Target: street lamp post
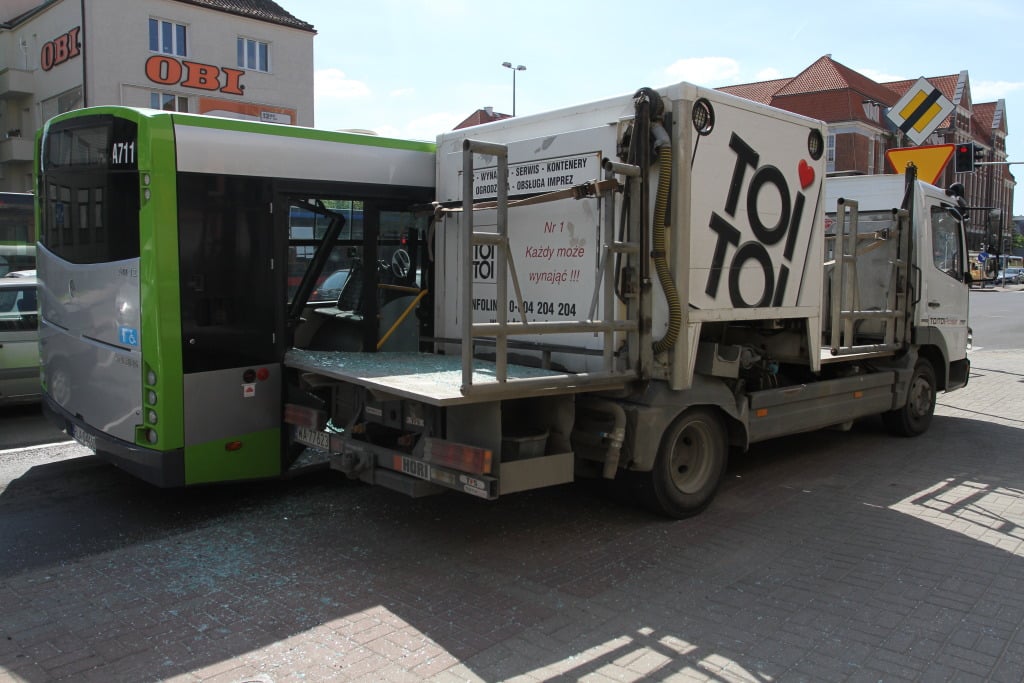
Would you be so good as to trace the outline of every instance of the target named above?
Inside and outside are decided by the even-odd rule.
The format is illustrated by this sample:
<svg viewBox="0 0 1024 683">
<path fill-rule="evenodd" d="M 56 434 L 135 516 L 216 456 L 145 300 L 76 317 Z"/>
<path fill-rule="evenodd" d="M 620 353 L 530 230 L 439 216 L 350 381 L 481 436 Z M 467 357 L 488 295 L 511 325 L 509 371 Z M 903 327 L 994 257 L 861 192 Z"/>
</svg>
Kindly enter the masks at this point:
<svg viewBox="0 0 1024 683">
<path fill-rule="evenodd" d="M 513 66 L 511 62 L 502 62 L 502 66 L 511 70 L 513 74 L 513 107 L 512 116 L 516 116 L 516 71 L 525 71 L 526 67 L 522 65 Z"/>
</svg>

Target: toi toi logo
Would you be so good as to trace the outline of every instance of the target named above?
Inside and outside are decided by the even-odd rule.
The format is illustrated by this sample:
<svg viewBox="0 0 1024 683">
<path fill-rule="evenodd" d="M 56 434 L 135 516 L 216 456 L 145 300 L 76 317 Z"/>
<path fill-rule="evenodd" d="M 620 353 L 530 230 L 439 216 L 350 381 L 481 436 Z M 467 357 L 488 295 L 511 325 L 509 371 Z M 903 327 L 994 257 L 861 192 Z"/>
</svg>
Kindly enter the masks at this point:
<svg viewBox="0 0 1024 683">
<path fill-rule="evenodd" d="M 726 218 L 713 211 L 709 224 L 717 239 L 705 291 L 708 296 L 716 298 L 723 272 L 728 271 L 727 282 L 731 304 L 736 308 L 777 307 L 783 304 L 789 273 L 789 265 L 793 259 L 806 200 L 802 191 L 797 191 L 794 199 L 784 173 L 773 165 L 760 165 L 760 154 L 734 132 L 728 145 L 737 155 L 724 208 Z M 763 289 L 758 301 L 747 301 L 740 290 L 741 269 L 749 261 L 754 261 L 761 267 L 764 277 Z M 762 191 L 776 192 L 779 203 L 779 211 L 772 224 L 766 224 L 759 212 L 759 197 Z M 733 225 L 742 193 L 746 189 L 746 212 L 749 229 L 755 239 L 740 243 L 743 232 Z M 797 168 L 801 190 L 815 183 L 815 170 L 802 159 Z M 774 263 L 768 248 L 784 240 L 783 263 Z M 748 181 L 748 168 L 753 170 Z"/>
</svg>

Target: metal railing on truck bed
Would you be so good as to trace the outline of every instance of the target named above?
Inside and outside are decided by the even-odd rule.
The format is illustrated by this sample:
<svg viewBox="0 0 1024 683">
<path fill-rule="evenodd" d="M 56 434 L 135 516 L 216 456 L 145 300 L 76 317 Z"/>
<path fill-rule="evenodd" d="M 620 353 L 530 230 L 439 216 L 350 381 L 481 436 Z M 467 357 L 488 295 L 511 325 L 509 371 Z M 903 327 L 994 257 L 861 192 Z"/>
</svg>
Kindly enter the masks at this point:
<svg viewBox="0 0 1024 683">
<path fill-rule="evenodd" d="M 842 198 L 838 203 L 836 217 L 836 235 L 827 237 L 832 241 L 834 258 L 826 264 L 826 280 L 829 284 L 827 325 L 827 346 L 822 349 L 821 360 L 826 363 L 860 357 L 889 355 L 905 347 L 909 342 L 909 253 L 911 242 L 910 213 L 905 209 L 894 210 L 892 225 L 886 230 L 867 233 L 858 233 L 859 202 Z M 877 305 L 862 308 L 861 284 L 858 278 L 858 264 L 866 254 L 884 248 L 880 253 L 888 273 L 882 299 Z M 867 322 L 875 322 L 881 325 L 881 331 L 872 336 L 879 337 L 874 343 L 865 343 L 864 335 L 859 335 L 858 329 Z"/>
<path fill-rule="evenodd" d="M 439 209 L 441 214 L 460 215 L 461 247 L 459 255 L 461 340 L 435 340 L 462 345 L 459 356 L 430 353 L 349 352 L 291 349 L 285 357 L 285 365 L 301 371 L 438 406 L 446 406 L 547 395 L 622 389 L 639 376 L 641 338 L 637 293 L 627 304 L 627 319 L 616 319 L 615 258 L 617 254 L 638 255 L 639 243 L 615 239 L 614 194 L 619 187 L 614 174 L 627 175 L 627 182 L 639 182 L 638 167 L 605 161 L 605 180 L 521 200 L 508 199 L 508 147 L 500 144 L 465 139 L 463 146 L 463 199 L 461 208 Z M 514 259 L 509 246 L 508 211 L 518 205 L 596 196 L 603 204 L 603 246 L 588 319 L 571 321 L 528 321 Z M 601 370 L 575 373 L 554 371 L 548 368 L 509 363 L 509 348 L 528 346 L 510 341 L 517 337 L 580 333 L 603 335 Z M 473 322 L 473 262 L 474 246 L 487 245 L 495 248 L 497 302 L 507 302 L 510 278 L 522 321 L 509 321 L 508 306 L 498 305 L 496 322 Z M 496 201 L 473 204 L 473 154 L 491 154 L 497 158 L 498 189 Z M 596 355 L 596 350 L 564 344 L 548 345 L 538 342 L 530 344 L 547 361 L 551 351 Z M 475 231 L 474 212 L 483 209 L 496 211 L 496 232 Z M 477 358 L 475 352 L 481 343 L 494 346 L 494 361 Z M 627 334 L 626 355 L 616 354 L 616 335 Z M 624 288 L 631 293 L 640 292 L 635 280 Z M 598 305 L 603 300 L 602 317 L 596 317 Z"/>
</svg>

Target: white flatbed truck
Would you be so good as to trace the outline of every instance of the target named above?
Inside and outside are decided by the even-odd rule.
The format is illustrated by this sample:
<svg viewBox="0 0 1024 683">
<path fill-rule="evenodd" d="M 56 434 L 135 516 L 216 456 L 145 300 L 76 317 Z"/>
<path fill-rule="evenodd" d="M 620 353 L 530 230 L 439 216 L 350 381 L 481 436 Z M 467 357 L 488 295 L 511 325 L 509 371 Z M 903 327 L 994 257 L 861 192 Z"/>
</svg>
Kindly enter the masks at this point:
<svg viewBox="0 0 1024 683">
<path fill-rule="evenodd" d="M 653 508 L 680 519 L 708 506 L 725 470 L 729 449 L 879 414 L 898 435 L 919 435 L 929 426 L 937 393 L 967 384 L 967 253 L 958 198 L 914 179 L 914 175 L 825 180 L 823 123 L 682 82 L 671 87 L 443 134 L 438 138 L 435 215 L 430 233 L 432 307 L 409 298 L 424 322 L 410 352 L 293 348 L 286 357 L 291 444 L 322 454 L 348 476 L 417 496 L 457 490 L 488 499 L 592 475 L 613 479 L 627 471 L 644 482 Z"/>
</svg>

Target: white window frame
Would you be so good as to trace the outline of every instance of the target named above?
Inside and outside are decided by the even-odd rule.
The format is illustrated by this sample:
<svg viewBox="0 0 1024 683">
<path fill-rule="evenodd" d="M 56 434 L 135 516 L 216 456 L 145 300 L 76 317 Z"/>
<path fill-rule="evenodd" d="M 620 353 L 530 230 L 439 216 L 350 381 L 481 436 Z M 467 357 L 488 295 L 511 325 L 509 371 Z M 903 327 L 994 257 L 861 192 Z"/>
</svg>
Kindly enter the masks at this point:
<svg viewBox="0 0 1024 683">
<path fill-rule="evenodd" d="M 150 93 L 150 108 L 157 109 L 163 111 L 173 111 L 187 113 L 190 111 L 189 97 L 171 92 L 152 90 Z M 163 105 L 167 98 L 172 98 L 174 103 L 174 109 L 165 109 Z M 160 99 L 158 103 L 154 102 L 156 98 Z M 160 106 L 153 106 L 157 103 Z M 184 105 L 184 109 L 180 108 Z"/>
<path fill-rule="evenodd" d="M 271 73 L 271 46 L 269 42 L 243 36 L 238 36 L 236 42 L 236 61 L 239 68 L 265 73 Z M 261 60 L 260 47 L 265 49 L 263 69 L 260 64 Z M 253 52 L 250 54 L 250 47 Z"/>
<path fill-rule="evenodd" d="M 188 49 L 189 29 L 188 25 L 150 16 L 148 24 L 148 39 L 150 52 L 180 57 L 187 57 L 189 53 Z M 170 45 L 165 44 L 164 26 L 171 26 Z M 152 32 L 154 23 L 157 29 L 156 34 L 156 49 L 154 49 Z"/>
</svg>

